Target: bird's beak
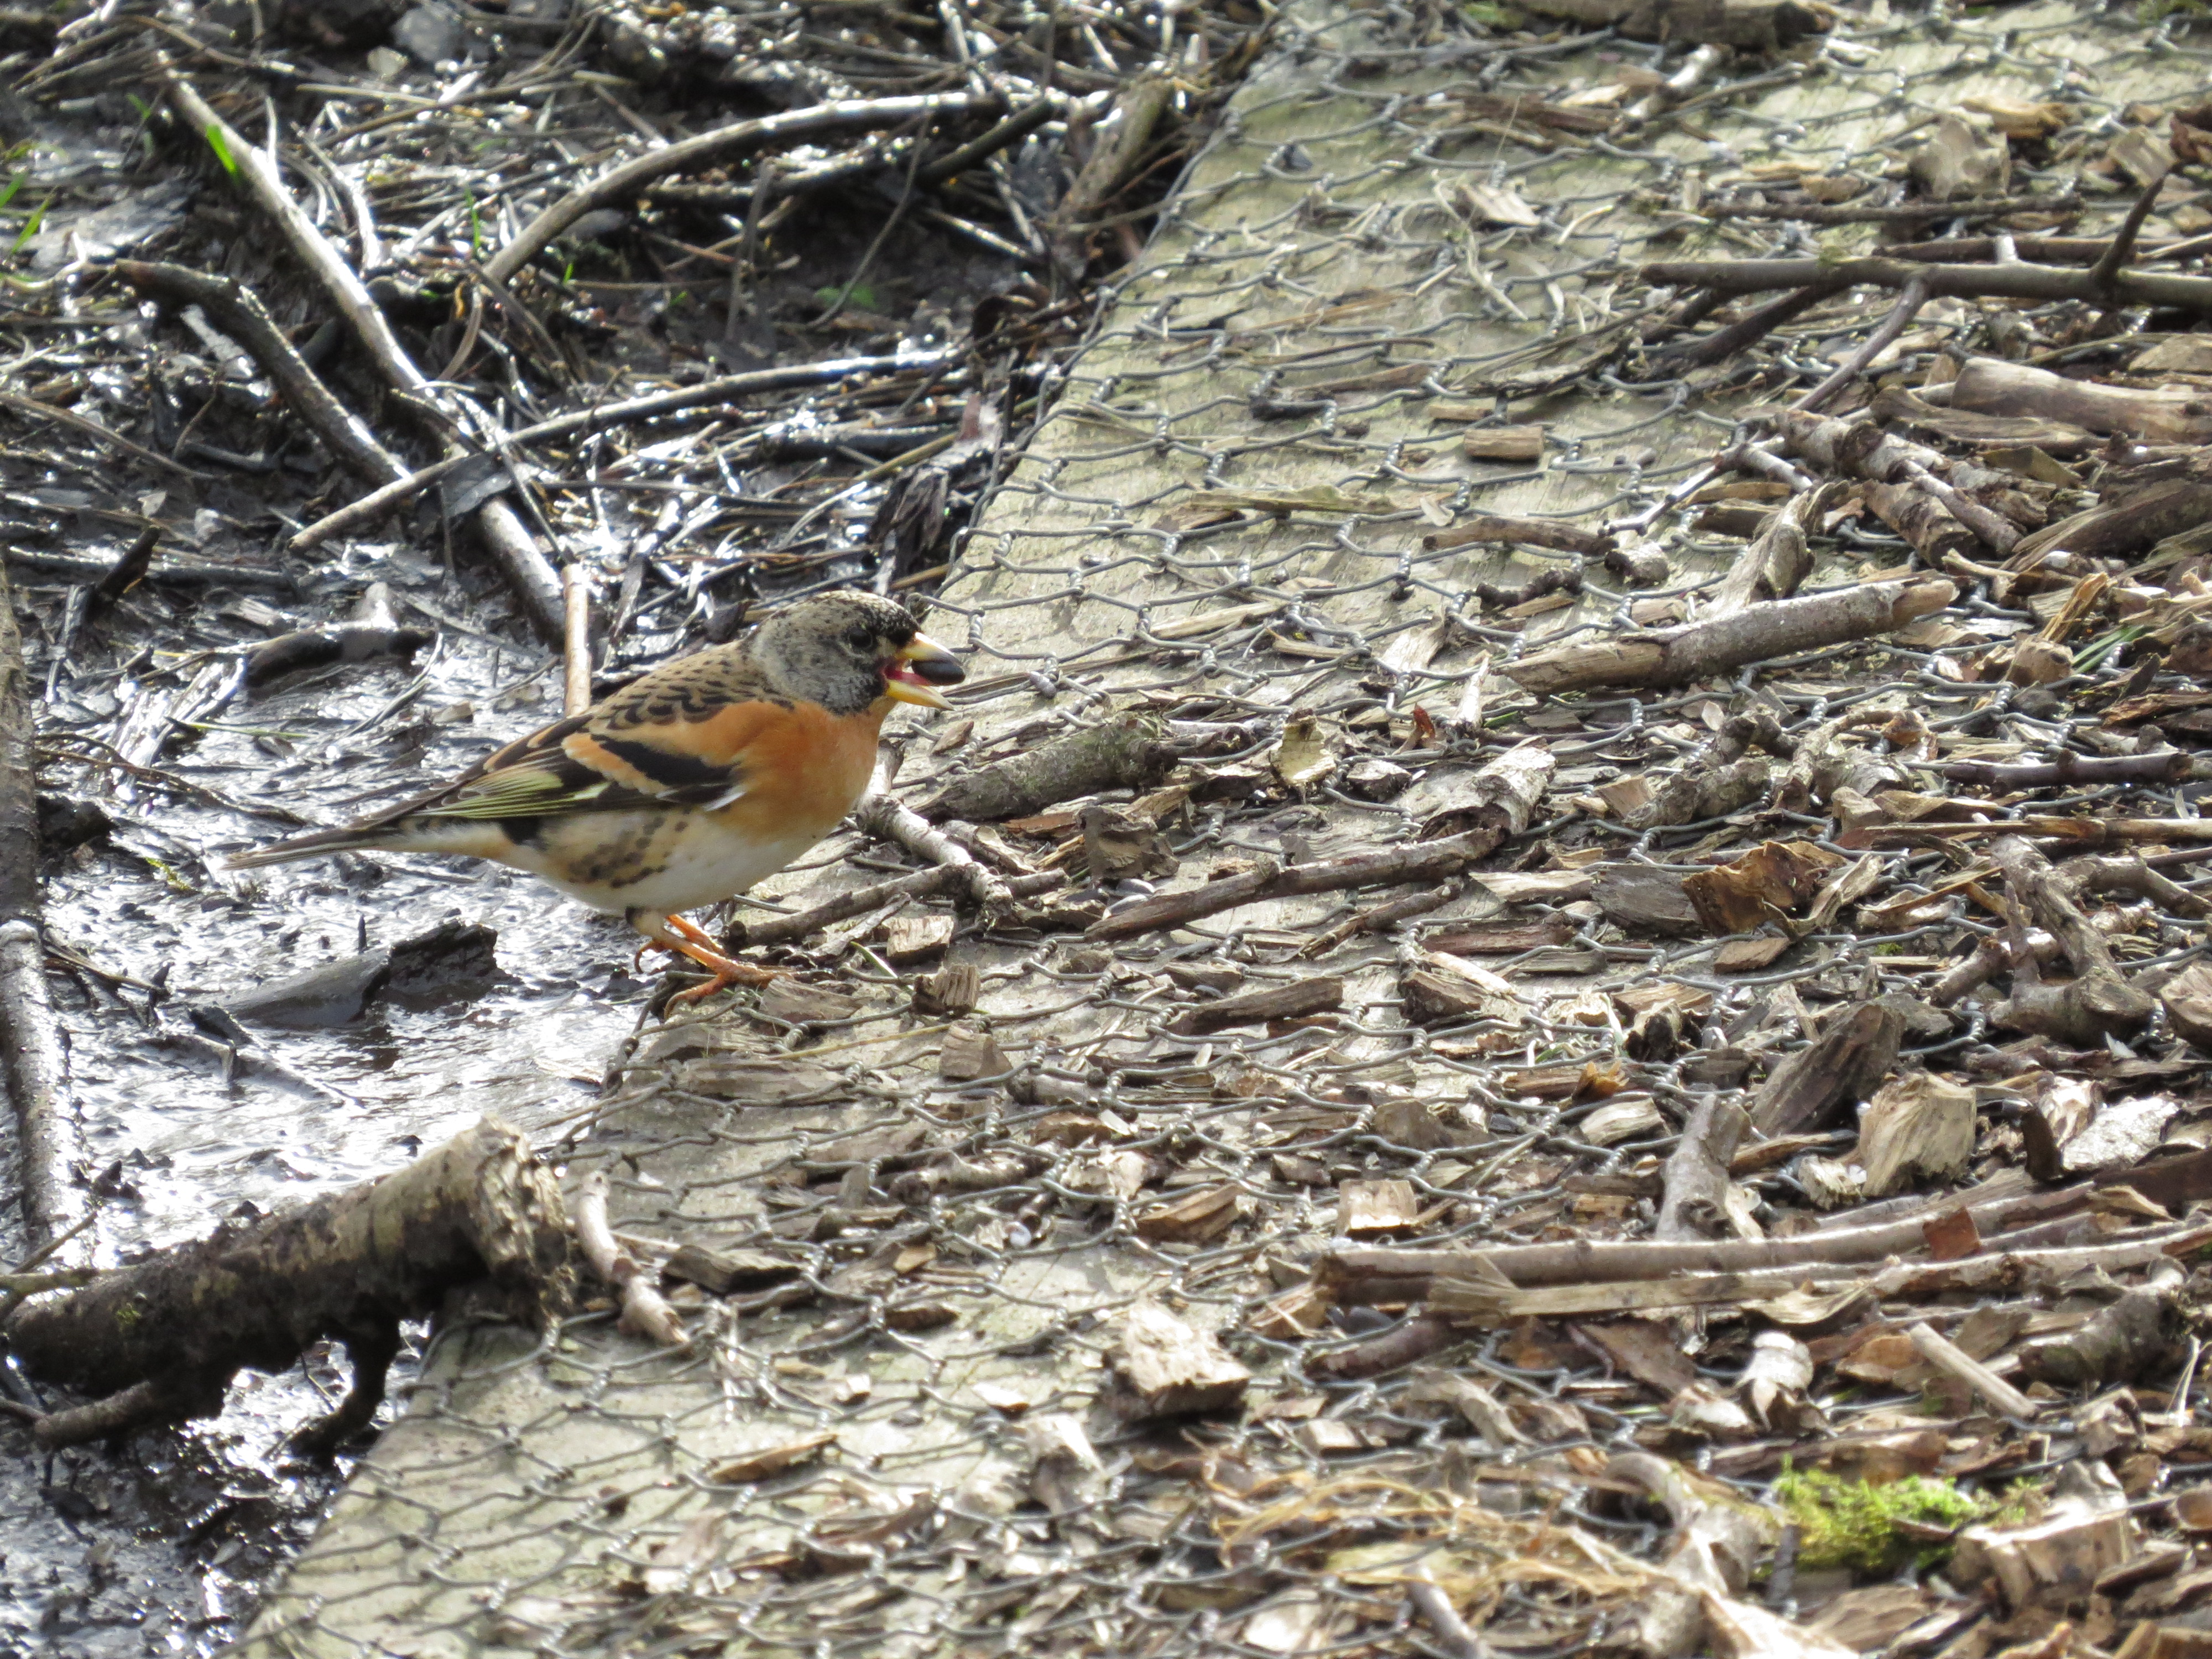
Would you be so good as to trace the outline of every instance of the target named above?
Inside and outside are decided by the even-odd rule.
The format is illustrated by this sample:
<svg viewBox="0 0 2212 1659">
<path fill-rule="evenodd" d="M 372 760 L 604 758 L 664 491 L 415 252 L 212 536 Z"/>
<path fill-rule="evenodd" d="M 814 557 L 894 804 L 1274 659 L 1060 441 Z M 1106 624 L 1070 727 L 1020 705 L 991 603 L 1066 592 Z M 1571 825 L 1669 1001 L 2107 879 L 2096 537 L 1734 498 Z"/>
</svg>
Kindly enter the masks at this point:
<svg viewBox="0 0 2212 1659">
<path fill-rule="evenodd" d="M 885 673 L 885 693 L 895 701 L 944 709 L 952 706 L 934 687 L 960 684 L 965 678 L 965 672 L 954 654 L 926 635 L 917 633 L 908 643 L 896 651 Z"/>
</svg>

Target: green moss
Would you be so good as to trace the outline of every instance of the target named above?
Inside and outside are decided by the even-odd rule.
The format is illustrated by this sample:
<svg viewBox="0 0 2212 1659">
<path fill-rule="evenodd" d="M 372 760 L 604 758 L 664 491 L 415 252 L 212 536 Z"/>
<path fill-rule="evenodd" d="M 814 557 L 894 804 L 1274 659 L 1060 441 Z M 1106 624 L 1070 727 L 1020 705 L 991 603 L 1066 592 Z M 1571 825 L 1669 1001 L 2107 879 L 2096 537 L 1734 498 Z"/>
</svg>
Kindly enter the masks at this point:
<svg viewBox="0 0 2212 1659">
<path fill-rule="evenodd" d="M 1846 1567 L 1869 1572 L 1887 1572 L 1917 1557 L 1924 1564 L 1944 1551 L 1896 1533 L 1899 1521 L 1953 1528 L 1984 1517 L 1994 1505 L 1960 1492 L 1953 1482 L 1915 1475 L 1879 1486 L 1820 1472 L 1785 1469 L 1774 1484 L 1774 1498 L 1799 1532 L 1797 1561 L 1809 1568 Z"/>
</svg>

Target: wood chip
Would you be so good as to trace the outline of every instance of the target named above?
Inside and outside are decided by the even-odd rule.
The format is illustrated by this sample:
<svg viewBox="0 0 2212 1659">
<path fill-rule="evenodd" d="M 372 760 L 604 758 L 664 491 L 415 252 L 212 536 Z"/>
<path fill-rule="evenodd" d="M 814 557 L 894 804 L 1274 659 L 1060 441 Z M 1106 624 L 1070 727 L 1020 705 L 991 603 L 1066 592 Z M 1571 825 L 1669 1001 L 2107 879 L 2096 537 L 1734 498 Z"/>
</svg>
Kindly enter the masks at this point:
<svg viewBox="0 0 2212 1659">
<path fill-rule="evenodd" d="M 939 1056 L 939 1075 L 945 1082 L 971 1082 L 981 1078 L 1000 1076 L 1011 1070 L 1011 1064 L 988 1030 L 976 1024 L 963 1022 L 953 1026 L 945 1033 Z"/>
<path fill-rule="evenodd" d="M 1918 1181 L 1953 1176 L 1962 1171 L 1972 1150 L 1975 1122 L 1975 1092 L 1927 1072 L 1895 1079 L 1878 1089 L 1862 1113 L 1857 1159 L 1866 1174 L 1865 1193 L 1869 1199 L 1885 1196 Z"/>
<path fill-rule="evenodd" d="M 895 966 L 908 966 L 943 952 L 953 941 L 957 924 L 954 916 L 936 912 L 896 916 L 884 922 L 880 931 L 884 957 Z"/>
<path fill-rule="evenodd" d="M 1345 981 L 1339 976 L 1316 976 L 1297 980 L 1199 1004 L 1177 1017 L 1167 1028 L 1177 1036 L 1200 1036 L 1235 1025 L 1309 1017 L 1335 1010 L 1342 1005 Z"/>
<path fill-rule="evenodd" d="M 1201 1331 L 1152 1300 L 1136 1303 L 1125 1316 L 1109 1358 L 1144 1414 L 1162 1416 L 1219 1412 L 1240 1402 L 1250 1381 L 1250 1372 L 1224 1352 L 1212 1333 Z"/>
<path fill-rule="evenodd" d="M 1422 1212 L 1419 1194 L 1411 1182 L 1401 1180 L 1347 1181 L 1339 1188 L 1339 1231 L 1349 1235 L 1365 1235 L 1410 1227 Z"/>
<path fill-rule="evenodd" d="M 1541 425 L 1479 428 L 1467 431 L 1462 441 L 1462 452 L 1470 459 L 1498 461 L 1531 462 L 1542 459 L 1545 447 L 1545 429 Z"/>
<path fill-rule="evenodd" d="M 762 1480 L 818 1458 L 824 1449 L 837 1443 L 837 1434 L 826 1431 L 723 1461 L 708 1468 L 706 1479 L 715 1484 L 742 1484 Z"/>
<path fill-rule="evenodd" d="M 1754 972 L 1767 969 L 1797 942 L 1785 935 L 1727 939 L 1715 952 L 1713 966 L 1716 972 L 1727 974 Z"/>
<path fill-rule="evenodd" d="M 661 1266 L 663 1276 L 693 1284 L 717 1297 L 762 1289 L 797 1278 L 802 1264 L 763 1251 L 741 1249 L 719 1249 L 695 1243 L 684 1245 Z"/>
<path fill-rule="evenodd" d="M 1138 1236 L 1157 1243 L 1194 1243 L 1208 1242 L 1224 1234 L 1236 1219 L 1239 1191 L 1234 1186 L 1222 1186 L 1194 1190 L 1176 1200 L 1141 1212 L 1133 1223 Z"/>
<path fill-rule="evenodd" d="M 1007 1417 L 1018 1417 L 1028 1412 L 1035 1402 L 1023 1391 L 1003 1384 L 988 1382 L 981 1382 L 973 1385 L 973 1390 L 977 1398 L 992 1409 Z"/>
<path fill-rule="evenodd" d="M 761 993 L 757 1011 L 764 1017 L 798 1024 L 833 1022 L 850 1018 L 860 1009 L 859 999 L 823 987 L 809 985 L 787 976 L 772 981 Z"/>
</svg>

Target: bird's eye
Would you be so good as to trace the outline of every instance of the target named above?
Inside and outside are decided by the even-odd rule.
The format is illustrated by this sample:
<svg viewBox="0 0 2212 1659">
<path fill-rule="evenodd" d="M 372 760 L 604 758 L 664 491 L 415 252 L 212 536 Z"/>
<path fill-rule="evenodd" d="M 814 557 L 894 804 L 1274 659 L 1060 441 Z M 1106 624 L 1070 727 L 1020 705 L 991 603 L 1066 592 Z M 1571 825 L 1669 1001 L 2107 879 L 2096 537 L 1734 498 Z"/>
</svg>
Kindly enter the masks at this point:
<svg viewBox="0 0 2212 1659">
<path fill-rule="evenodd" d="M 844 642 L 848 648 L 859 653 L 865 653 L 871 650 L 874 642 L 874 636 L 871 630 L 863 627 L 856 627 L 848 630 L 844 636 Z"/>
</svg>

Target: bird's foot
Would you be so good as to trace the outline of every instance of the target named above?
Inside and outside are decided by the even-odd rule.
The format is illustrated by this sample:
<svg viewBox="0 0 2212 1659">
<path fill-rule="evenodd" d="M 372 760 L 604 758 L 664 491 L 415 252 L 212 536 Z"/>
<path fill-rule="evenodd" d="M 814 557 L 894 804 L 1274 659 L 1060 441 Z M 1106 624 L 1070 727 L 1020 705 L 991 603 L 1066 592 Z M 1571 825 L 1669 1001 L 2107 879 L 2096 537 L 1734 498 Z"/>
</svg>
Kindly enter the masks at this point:
<svg viewBox="0 0 2212 1659">
<path fill-rule="evenodd" d="M 775 971 L 738 961 L 723 951 L 712 936 L 682 917 L 671 915 L 664 923 L 670 937 L 651 941 L 707 968 L 712 976 L 705 984 L 681 991 L 670 999 L 670 1005 L 702 1000 L 733 984 L 762 987 L 781 976 Z"/>
</svg>

